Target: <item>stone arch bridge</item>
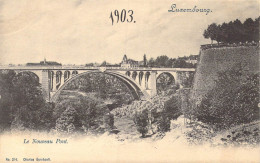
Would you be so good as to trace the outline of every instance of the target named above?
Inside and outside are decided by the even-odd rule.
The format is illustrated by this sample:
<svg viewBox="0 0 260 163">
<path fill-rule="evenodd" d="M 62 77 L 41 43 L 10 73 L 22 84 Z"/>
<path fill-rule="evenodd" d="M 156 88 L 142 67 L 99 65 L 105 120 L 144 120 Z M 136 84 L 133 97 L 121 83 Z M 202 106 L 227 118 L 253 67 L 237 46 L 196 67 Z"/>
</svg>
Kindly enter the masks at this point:
<svg viewBox="0 0 260 163">
<path fill-rule="evenodd" d="M 180 82 L 181 78 L 180 77 L 182 74 L 187 76 L 196 70 L 192 68 L 146 68 L 136 67 L 132 68 L 112 67 L 94 67 L 72 66 L 11 66 L 1 66 L 0 70 L 13 70 L 17 73 L 24 72 L 31 72 L 38 76 L 39 82 L 41 85 L 42 89 L 47 101 L 55 102 L 60 93 L 67 84 L 79 77 L 89 73 L 104 73 L 115 77 L 121 80 L 129 88 L 136 99 L 145 99 L 153 97 L 157 94 L 156 81 L 161 74 L 166 73 L 172 76 L 176 84 Z"/>
</svg>

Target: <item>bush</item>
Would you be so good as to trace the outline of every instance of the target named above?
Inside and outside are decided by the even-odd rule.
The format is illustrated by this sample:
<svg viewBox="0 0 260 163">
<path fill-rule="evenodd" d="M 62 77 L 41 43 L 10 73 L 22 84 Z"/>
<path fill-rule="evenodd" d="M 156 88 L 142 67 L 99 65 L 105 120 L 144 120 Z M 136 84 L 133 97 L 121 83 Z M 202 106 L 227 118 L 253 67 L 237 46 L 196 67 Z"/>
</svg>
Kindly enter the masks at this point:
<svg viewBox="0 0 260 163">
<path fill-rule="evenodd" d="M 104 115 L 103 120 L 104 118 L 103 122 L 105 126 L 105 128 L 109 130 L 113 129 L 114 125 L 114 115 L 110 113 L 106 113 L 108 114 Z"/>
<path fill-rule="evenodd" d="M 166 132 L 170 130 L 170 119 L 168 115 L 167 116 L 167 112 L 163 112 L 159 118 L 157 124 L 158 122 L 158 131 L 162 132 Z"/>
<path fill-rule="evenodd" d="M 259 119 L 259 110 L 258 106 L 259 98 L 259 91 L 258 93 L 259 85 L 259 74 L 249 74 L 248 72 L 244 71 L 244 67 L 237 65 L 230 69 L 223 72 L 219 73 L 218 78 L 216 81 L 216 85 L 202 100 L 200 104 L 196 110 L 196 117 L 201 121 L 210 124 L 215 125 L 219 129 L 230 128 L 231 126 L 250 122 L 254 120 Z"/>
<path fill-rule="evenodd" d="M 80 124 L 84 130 L 84 132 L 90 132 L 97 133 L 103 124 L 105 124 L 104 120 L 105 120 L 104 116 L 108 113 L 109 113 L 109 109 L 103 104 L 100 104 L 100 101 L 87 97 L 82 96 L 78 96 L 77 99 L 69 99 L 58 102 L 53 112 L 53 118 L 56 119 L 60 118 L 63 113 L 67 108 L 68 110 L 68 106 L 72 107 L 77 113 L 78 120 Z M 113 120 L 108 124 L 111 125 L 112 121 Z"/>
<path fill-rule="evenodd" d="M 134 123 L 136 124 L 138 132 L 140 132 L 141 133 L 143 138 L 145 137 L 148 131 L 149 123 L 148 110 L 146 109 L 142 111 L 138 113 L 138 111 L 134 116 Z"/>
<path fill-rule="evenodd" d="M 181 109 L 180 97 L 179 99 L 178 96 L 172 96 L 171 98 L 164 103 L 164 112 L 167 113 L 167 117 L 170 119 L 176 119 L 182 114 Z"/>
<path fill-rule="evenodd" d="M 56 122 L 56 126 L 55 128 L 57 132 L 61 133 L 70 134 L 74 132 L 81 127 L 81 125 L 78 119 L 78 115 L 76 110 L 70 106 L 67 107 L 67 108 L 57 120 Z"/>
</svg>

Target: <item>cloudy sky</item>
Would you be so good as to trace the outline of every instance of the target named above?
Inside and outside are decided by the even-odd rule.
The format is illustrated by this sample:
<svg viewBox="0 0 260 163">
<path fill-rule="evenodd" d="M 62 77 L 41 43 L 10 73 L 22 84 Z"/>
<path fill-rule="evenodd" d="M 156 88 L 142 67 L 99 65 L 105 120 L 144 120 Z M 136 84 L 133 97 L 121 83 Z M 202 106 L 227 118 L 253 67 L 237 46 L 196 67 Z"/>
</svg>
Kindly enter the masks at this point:
<svg viewBox="0 0 260 163">
<path fill-rule="evenodd" d="M 166 55 L 170 57 L 175 57 L 199 53 L 199 46 L 211 42 L 203 38 L 202 33 L 211 22 L 221 23 L 239 19 L 243 22 L 245 19 L 250 17 L 254 19 L 259 15 L 259 4 L 257 0 L 255 1 L 246 0 L 242 1 L 234 0 L 230 1 L 212 0 L 192 0 L 188 1 L 166 0 L 161 1 L 153 0 L 88 0 L 0 0 L 0 64 L 7 64 L 12 63 L 14 64 L 32 62 L 40 62 L 45 56 L 47 60 L 56 61 L 66 64 L 83 64 L 91 62 L 101 62 L 105 60 L 111 63 L 116 63 L 120 62 L 125 54 L 130 58 L 140 61 L 145 53 L 148 58 L 153 57 L 155 58 L 160 55 Z M 135 23 L 116 23 L 112 26 L 110 17 L 110 12 L 116 9 L 120 11 L 123 9 L 134 11 L 133 15 Z M 176 4 L 176 8 L 192 8 L 196 5 L 199 8 L 211 9 L 213 11 L 207 15 L 204 13 L 178 13 L 168 12 L 172 4 Z"/>
</svg>

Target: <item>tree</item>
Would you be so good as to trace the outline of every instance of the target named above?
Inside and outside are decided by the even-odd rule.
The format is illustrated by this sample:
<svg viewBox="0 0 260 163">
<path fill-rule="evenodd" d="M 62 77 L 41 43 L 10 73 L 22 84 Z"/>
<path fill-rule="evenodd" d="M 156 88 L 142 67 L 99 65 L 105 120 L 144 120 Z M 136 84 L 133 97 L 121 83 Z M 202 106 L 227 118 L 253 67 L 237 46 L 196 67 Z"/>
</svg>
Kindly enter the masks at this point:
<svg viewBox="0 0 260 163">
<path fill-rule="evenodd" d="M 150 58 L 148 62 L 148 66 L 151 67 L 155 67 L 155 60 L 152 58 Z"/>
<path fill-rule="evenodd" d="M 12 70 L 9 70 L 5 71 L 0 71 L 0 133 L 2 127 L 2 130 L 10 128 L 12 121 L 12 112 L 14 103 L 13 98 L 14 87 L 12 81 L 15 75 L 15 72 Z"/>
<path fill-rule="evenodd" d="M 173 120 L 178 118 L 182 113 L 181 108 L 181 102 L 179 97 L 177 96 L 172 96 L 171 98 L 164 103 L 164 111 L 167 115 L 169 119 L 173 119 Z"/>
<path fill-rule="evenodd" d="M 174 66 L 173 65 L 176 59 L 171 58 L 166 61 L 166 65 L 165 66 L 170 68 Z"/>
<path fill-rule="evenodd" d="M 254 21 L 250 18 L 246 19 L 246 20 L 243 25 L 245 29 L 246 37 L 245 37 L 247 41 L 251 41 L 249 42 L 253 41 L 254 27 Z"/>
<path fill-rule="evenodd" d="M 136 124 L 138 132 L 140 132 L 141 133 L 143 138 L 145 137 L 148 131 L 149 122 L 148 111 L 149 110 L 145 109 L 139 113 L 136 113 L 134 116 L 134 123 Z"/>
<path fill-rule="evenodd" d="M 21 129 L 31 129 L 38 130 L 42 129 L 49 130 L 53 125 L 52 116 L 52 112 L 53 104 L 47 104 L 44 99 L 40 86 L 38 77 L 34 74 L 30 72 L 21 72 L 17 74 L 13 71 L 0 71 L 0 90 L 1 94 L 0 105 L 0 114 L 2 122 L 4 122 L 0 124 L 5 128 L 9 128 L 18 127 Z"/>
<path fill-rule="evenodd" d="M 143 62 L 145 68 L 146 66 L 147 68 L 147 61 L 146 54 L 144 54 L 143 59 L 144 64 Z"/>
<path fill-rule="evenodd" d="M 24 73 L 20 73 L 14 77 L 12 81 L 14 86 L 14 91 L 13 95 L 15 103 L 14 102 L 15 107 L 19 108 L 20 107 L 25 106 L 29 109 L 32 110 L 36 110 L 40 108 L 44 105 L 45 101 L 43 97 L 41 88 L 40 86 L 38 77 L 34 74 L 29 72 L 22 72 Z"/>
<path fill-rule="evenodd" d="M 186 61 L 183 59 L 179 59 L 175 60 L 175 62 L 173 63 L 173 67 L 176 68 L 185 68 L 186 66 Z"/>
<path fill-rule="evenodd" d="M 161 55 L 163 56 L 158 56 L 155 61 L 155 65 L 159 67 L 166 67 L 166 64 L 169 59 L 166 55 Z"/>
<path fill-rule="evenodd" d="M 204 35 L 205 38 L 210 38 L 211 40 L 211 44 L 212 44 L 214 39 L 215 41 L 217 37 L 217 28 L 218 30 L 217 25 L 216 23 L 213 23 L 209 25 L 207 29 L 208 30 L 205 30 L 203 35 Z"/>
<path fill-rule="evenodd" d="M 242 24 L 240 20 L 236 19 L 235 21 L 231 21 L 228 23 L 222 23 L 222 25 L 218 25 L 215 23 L 210 24 L 203 34 L 204 38 L 208 39 L 210 38 L 212 42 L 211 43 L 215 40 L 219 43 L 219 42 L 230 43 L 236 43 L 250 41 L 248 42 L 255 41 L 259 41 L 259 18 L 255 19 L 255 22 L 253 19 L 249 18 Z"/>
<path fill-rule="evenodd" d="M 256 20 L 255 18 L 254 25 L 254 30 L 253 37 L 253 41 L 258 42 L 259 42 L 259 22 L 260 18 L 259 16 Z"/>
<path fill-rule="evenodd" d="M 106 67 L 107 63 L 106 61 L 103 61 L 100 66 L 101 67 Z"/>
<path fill-rule="evenodd" d="M 169 117 L 166 115 L 169 113 L 165 112 L 162 112 L 160 117 L 159 118 L 157 124 L 158 122 L 158 131 L 162 132 L 166 132 L 170 130 L 170 122 L 171 124 Z"/>
<path fill-rule="evenodd" d="M 110 113 L 106 113 L 108 114 L 105 114 L 103 118 L 104 118 L 103 123 L 104 121 L 105 128 L 108 130 L 112 130 L 114 127 L 114 115 Z"/>
<path fill-rule="evenodd" d="M 75 131 L 80 129 L 81 125 L 81 122 L 80 124 L 78 114 L 77 112 L 72 106 L 68 106 L 66 110 L 61 114 L 60 118 L 57 119 L 55 128 L 59 133 L 68 134 L 74 133 Z"/>
<path fill-rule="evenodd" d="M 233 36 L 230 37 L 233 37 L 233 42 L 237 43 L 241 42 L 245 42 L 246 41 L 245 38 L 245 34 L 243 25 L 240 20 L 236 19 L 233 23 L 232 26 Z"/>
<path fill-rule="evenodd" d="M 219 31 L 218 35 L 219 34 L 217 37 L 218 37 L 218 41 L 220 42 L 224 42 L 227 43 L 231 42 L 230 38 L 229 37 L 229 33 L 228 35 L 230 28 L 230 26 L 226 23 L 225 22 L 221 25 L 218 25 Z"/>
<path fill-rule="evenodd" d="M 38 77 L 34 74 L 29 72 L 23 72 L 18 74 L 13 78 L 12 82 L 14 86 L 14 90 L 13 95 L 14 103 L 13 116 L 20 119 L 23 124 L 24 127 L 30 129 L 34 129 L 38 130 L 39 124 L 40 126 L 40 121 L 39 116 L 44 112 L 46 112 L 42 109 L 44 108 L 46 104 L 43 96 Z"/>
</svg>

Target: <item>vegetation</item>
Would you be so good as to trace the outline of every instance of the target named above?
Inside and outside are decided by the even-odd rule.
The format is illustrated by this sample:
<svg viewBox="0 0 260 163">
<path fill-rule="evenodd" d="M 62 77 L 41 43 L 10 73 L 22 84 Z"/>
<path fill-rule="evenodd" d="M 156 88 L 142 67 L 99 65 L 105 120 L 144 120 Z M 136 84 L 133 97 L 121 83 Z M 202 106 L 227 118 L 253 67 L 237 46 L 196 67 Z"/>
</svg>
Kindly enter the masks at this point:
<svg viewBox="0 0 260 163">
<path fill-rule="evenodd" d="M 136 124 L 138 132 L 140 132 L 141 133 L 143 138 L 145 137 L 148 132 L 149 123 L 148 110 L 146 109 L 142 110 L 141 112 L 137 112 L 134 117 L 134 123 Z"/>
<path fill-rule="evenodd" d="M 38 131 L 40 130 L 49 131 L 53 129 L 60 133 L 70 134 L 76 132 L 81 132 L 85 133 L 90 132 L 96 133 L 105 131 L 103 130 L 109 130 L 113 128 L 113 115 L 109 114 L 109 110 L 106 105 L 97 100 L 81 96 L 76 99 L 66 99 L 59 101 L 55 105 L 52 103 L 46 103 L 42 94 L 42 90 L 40 88 L 39 79 L 35 74 L 28 72 L 24 72 L 17 74 L 13 71 L 0 71 L 0 88 L 1 92 L 0 107 L 0 114 L 1 118 L 0 121 L 1 131 L 13 129 L 17 130 L 34 130 Z"/>
<path fill-rule="evenodd" d="M 111 130 L 114 128 L 114 115 L 110 113 L 106 113 L 108 114 L 104 115 L 104 120 L 103 121 L 106 129 Z"/>
<path fill-rule="evenodd" d="M 194 64 L 186 62 L 186 61 L 188 58 L 189 57 L 176 58 L 178 59 L 174 58 L 170 58 L 165 55 L 160 55 L 162 56 L 158 56 L 155 60 L 154 58 L 150 58 L 147 63 L 148 67 L 158 67 L 175 68 L 195 68 L 196 66 L 196 64 Z"/>
<path fill-rule="evenodd" d="M 149 135 L 154 134 L 158 132 L 164 133 L 170 130 L 170 121 L 173 120 L 177 119 L 179 116 L 183 114 L 181 108 L 181 102 L 179 96 L 175 95 L 174 95 L 170 97 L 172 98 L 163 99 L 161 95 L 161 97 L 156 97 L 152 99 L 152 102 L 147 101 L 145 102 L 141 105 L 137 105 L 138 107 L 135 112 L 133 116 L 134 123 L 136 124 L 137 129 L 142 135 L 142 137 L 144 137 L 148 134 Z"/>
<path fill-rule="evenodd" d="M 55 129 L 60 133 L 66 133 L 71 134 L 76 131 L 80 129 L 81 125 L 79 119 L 79 115 L 78 115 L 76 110 L 73 107 L 69 106 L 61 115 L 57 120 L 56 123 Z"/>
<path fill-rule="evenodd" d="M 190 59 L 194 60 L 194 56 L 197 61 L 198 56 L 197 55 L 193 55 L 181 57 L 175 58 L 169 58 L 168 56 L 164 55 L 159 56 L 155 59 L 153 58 L 147 59 L 146 55 L 144 53 L 143 60 L 139 66 L 140 67 L 157 67 L 174 68 L 195 68 L 196 66 L 196 62 L 195 64 L 187 62 L 188 59 Z M 99 67 L 120 67 L 120 63 L 118 64 L 114 64 L 108 63 L 105 61 L 104 61 L 100 64 L 94 63 L 89 63 L 84 65 L 86 66 L 90 66 L 90 67 L 94 66 Z"/>
<path fill-rule="evenodd" d="M 111 110 L 116 107 L 121 105 L 123 103 L 129 103 L 134 100 L 134 98 L 129 89 L 125 84 L 115 77 L 106 74 L 100 73 L 91 73 L 80 77 L 79 78 L 75 80 L 70 82 L 64 89 L 65 90 L 75 90 L 86 93 L 90 93 L 95 92 L 97 98 L 106 99 L 110 99 L 114 102 L 108 106 Z"/>
<path fill-rule="evenodd" d="M 70 134 L 71 131 L 76 132 L 80 132 L 87 133 L 89 132 L 96 133 L 102 132 L 106 129 L 102 127 L 104 123 L 110 123 L 106 126 L 109 130 L 113 125 L 113 121 L 106 122 L 108 121 L 105 117 L 109 113 L 109 109 L 103 104 L 96 100 L 87 97 L 79 96 L 78 95 L 77 99 L 66 99 L 59 101 L 54 109 L 53 115 L 56 120 L 56 124 L 55 128 L 58 132 Z M 112 114 L 111 116 L 108 118 L 111 118 Z"/>
<path fill-rule="evenodd" d="M 201 103 L 196 110 L 195 114 L 197 118 L 201 121 L 215 126 L 219 129 L 229 128 L 232 126 L 253 121 L 259 119 L 259 110 L 258 106 L 259 98 L 259 74 L 251 74 L 245 70 L 245 68 L 240 64 L 225 71 L 219 73 L 216 81 L 216 85 L 211 91 L 206 94 Z"/>
<path fill-rule="evenodd" d="M 210 24 L 206 30 L 204 31 L 203 36 L 208 39 L 209 37 L 213 43 L 213 39 L 214 40 L 218 42 L 226 43 L 230 43 L 249 42 L 253 42 L 251 41 L 258 42 L 259 40 L 259 21 L 260 17 L 256 18 L 258 19 L 253 20 L 250 18 L 246 19 L 244 23 L 242 24 L 240 20 L 236 19 L 235 21 L 230 21 L 229 23 L 225 23 L 225 22 L 220 25 L 218 25 L 215 23 Z"/>
<path fill-rule="evenodd" d="M 157 92 L 158 94 L 162 94 L 166 92 L 167 92 L 166 94 L 170 93 L 174 93 L 176 90 L 175 80 L 173 76 L 171 74 L 165 73 L 163 73 L 159 75 L 156 82 Z"/>
<path fill-rule="evenodd" d="M 182 114 L 180 97 L 176 95 L 173 96 L 168 100 L 164 103 L 164 113 L 168 118 L 172 120 L 176 119 Z"/>
<path fill-rule="evenodd" d="M 0 106 L 1 126 L 2 130 L 9 130 L 13 128 L 18 129 L 43 130 L 50 129 L 53 123 L 51 121 L 51 111 L 54 105 L 46 103 L 43 96 L 41 91 L 38 77 L 32 73 L 28 72 L 25 72 L 17 74 L 16 75 L 14 71 L 10 70 L 11 71 L 0 71 L 0 83 L 1 81 L 0 88 L 1 95 Z"/>
</svg>

